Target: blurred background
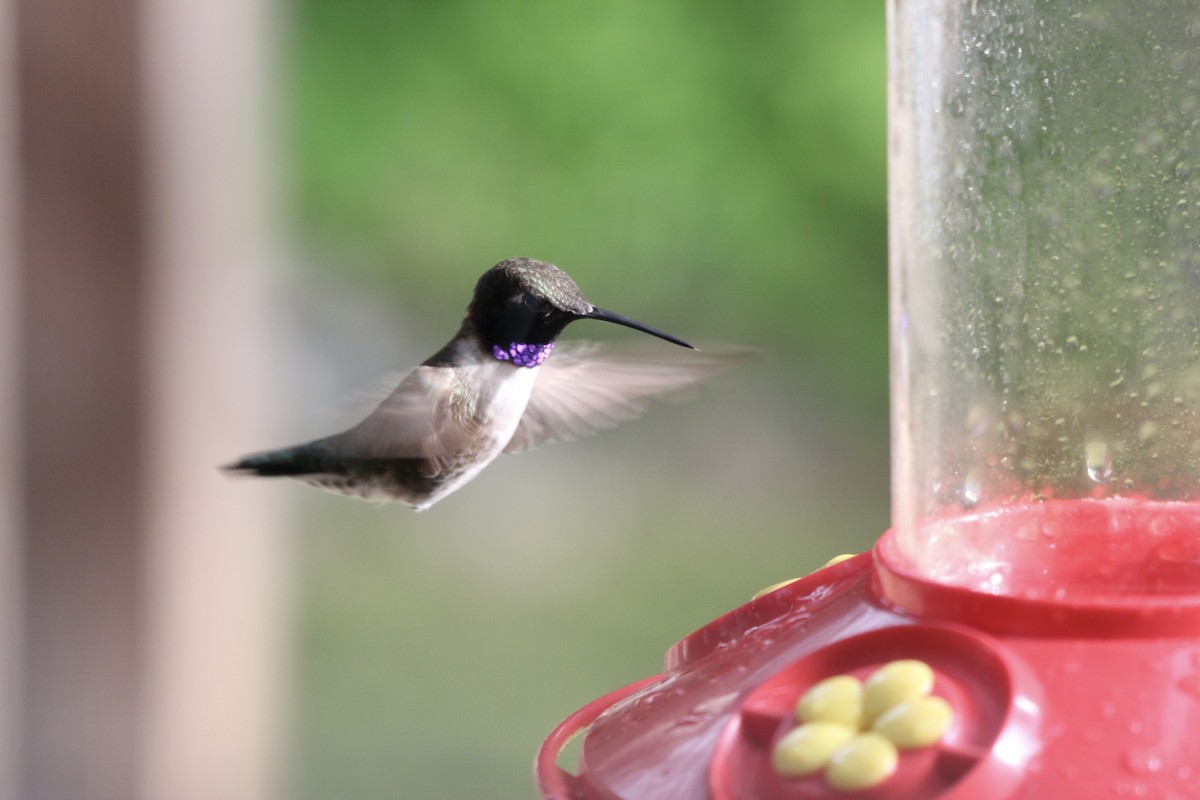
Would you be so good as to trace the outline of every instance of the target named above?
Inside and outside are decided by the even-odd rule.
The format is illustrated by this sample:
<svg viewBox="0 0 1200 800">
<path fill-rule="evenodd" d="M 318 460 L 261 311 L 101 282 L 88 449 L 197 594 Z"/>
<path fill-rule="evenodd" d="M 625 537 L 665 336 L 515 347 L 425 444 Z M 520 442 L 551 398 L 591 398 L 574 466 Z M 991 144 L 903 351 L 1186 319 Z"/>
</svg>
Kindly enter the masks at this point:
<svg viewBox="0 0 1200 800">
<path fill-rule="evenodd" d="M 867 549 L 888 525 L 884 9 L 878 4 L 611 2 L 595 8 L 545 2 L 310 0 L 163 4 L 138 14 L 111 0 L 67 23 L 81 2 L 22 0 L 6 9 L 1 178 L 11 177 L 0 212 L 3 249 L 0 369 L 16 377 L 0 397 L 0 440 L 11 445 L 0 484 L 10 514 L 1 517 L 0 711 L 13 711 L 0 735 L 0 794 L 16 797 L 530 798 L 532 759 L 542 739 L 565 715 L 599 695 L 660 670 L 668 646 L 769 584 L 811 571 L 835 554 Z M 571 273 L 591 301 L 692 341 L 755 344 L 765 357 L 714 379 L 691 404 L 661 409 L 598 437 L 499 460 L 465 488 L 423 513 L 331 496 L 294 483 L 224 479 L 213 468 L 241 454 L 335 432 L 370 409 L 360 393 L 429 356 L 456 331 L 477 276 L 510 255 L 548 259 Z M 635 338 L 618 327 L 580 322 L 564 338 Z"/>
</svg>

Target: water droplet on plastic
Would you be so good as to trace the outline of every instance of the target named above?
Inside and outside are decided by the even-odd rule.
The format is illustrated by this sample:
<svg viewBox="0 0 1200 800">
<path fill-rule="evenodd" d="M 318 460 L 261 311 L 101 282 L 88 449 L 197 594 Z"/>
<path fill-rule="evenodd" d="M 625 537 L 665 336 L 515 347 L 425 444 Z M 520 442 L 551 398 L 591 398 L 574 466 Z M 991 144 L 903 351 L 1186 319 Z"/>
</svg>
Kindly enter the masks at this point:
<svg viewBox="0 0 1200 800">
<path fill-rule="evenodd" d="M 979 468 L 972 468 L 968 472 L 964 480 L 961 492 L 961 499 L 964 506 L 969 509 L 977 505 L 981 499 L 982 491 L 982 480 Z"/>
<path fill-rule="evenodd" d="M 1116 191 L 1116 182 L 1112 176 L 1099 170 L 1094 170 L 1087 177 L 1088 183 L 1098 199 L 1105 199 L 1113 195 Z"/>
<path fill-rule="evenodd" d="M 977 437 L 982 436 L 988 429 L 991 423 L 991 416 L 985 405 L 977 404 L 971 407 L 966 415 L 965 426 L 970 435 Z"/>
<path fill-rule="evenodd" d="M 1087 473 L 1090 479 L 1096 482 L 1102 482 L 1107 480 L 1111 477 L 1113 469 L 1111 451 L 1105 442 L 1097 440 L 1087 442 L 1085 446 L 1085 460 Z"/>
<path fill-rule="evenodd" d="M 693 710 L 693 711 L 681 717 L 674 722 L 674 728 L 678 730 L 702 725 L 710 721 L 713 717 L 712 712 L 705 710 Z"/>
<path fill-rule="evenodd" d="M 1163 767 L 1162 757 L 1150 750 L 1143 748 L 1133 748 L 1123 753 L 1122 764 L 1127 770 L 1136 775 L 1152 775 L 1161 771 Z"/>
<path fill-rule="evenodd" d="M 1151 534 L 1157 537 L 1167 536 L 1175 531 L 1175 521 L 1170 515 L 1164 514 L 1154 516 L 1149 525 L 1149 529 Z"/>
<path fill-rule="evenodd" d="M 1192 560 L 1193 550 L 1184 542 L 1175 537 L 1161 542 L 1154 549 L 1154 556 L 1161 561 L 1169 563 L 1183 563 Z"/>
<path fill-rule="evenodd" d="M 1195 673 L 1182 677 L 1177 681 L 1176 686 L 1182 691 L 1197 700 L 1200 700 L 1200 673 Z"/>
</svg>

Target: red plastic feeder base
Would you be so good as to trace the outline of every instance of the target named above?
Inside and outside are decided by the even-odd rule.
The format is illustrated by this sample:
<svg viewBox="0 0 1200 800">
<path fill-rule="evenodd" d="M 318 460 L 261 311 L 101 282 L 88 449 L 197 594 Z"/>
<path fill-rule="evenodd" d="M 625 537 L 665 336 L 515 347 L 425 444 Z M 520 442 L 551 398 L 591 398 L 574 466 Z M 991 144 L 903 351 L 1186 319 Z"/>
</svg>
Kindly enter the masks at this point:
<svg viewBox="0 0 1200 800">
<path fill-rule="evenodd" d="M 988 800 L 995 798 L 1200 797 L 1200 567 L 1200 504 L 1115 500 L 1059 501 L 977 513 L 946 521 L 935 542 L 914 557 L 903 552 L 892 531 L 884 535 L 873 552 L 828 567 L 735 609 L 688 636 L 667 651 L 665 672 L 594 701 L 561 723 L 545 742 L 535 765 L 539 789 L 546 798 L 767 800 L 801 798 Z M 850 792 L 835 788 L 819 774 L 784 778 L 772 767 L 771 750 L 797 722 L 792 712 L 800 696 L 820 680 L 835 675 L 865 676 L 890 660 L 919 659 L 934 670 L 933 692 L 953 707 L 953 723 L 934 745 L 901 751 L 893 773 L 873 787 Z M 584 736 L 575 772 L 557 767 L 557 754 L 575 736 Z"/>
</svg>

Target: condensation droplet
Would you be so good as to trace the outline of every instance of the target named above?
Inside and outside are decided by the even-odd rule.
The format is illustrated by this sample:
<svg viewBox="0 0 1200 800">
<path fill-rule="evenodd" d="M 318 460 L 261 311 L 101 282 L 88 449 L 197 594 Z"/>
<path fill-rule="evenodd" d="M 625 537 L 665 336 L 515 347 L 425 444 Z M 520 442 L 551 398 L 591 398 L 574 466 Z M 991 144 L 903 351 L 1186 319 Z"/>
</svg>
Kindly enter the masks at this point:
<svg viewBox="0 0 1200 800">
<path fill-rule="evenodd" d="M 1124 767 L 1133 774 L 1140 775 L 1150 775 L 1162 771 L 1163 763 L 1161 756 L 1154 752 L 1143 748 L 1135 748 L 1126 751 L 1122 759 Z"/>
<path fill-rule="evenodd" d="M 972 468 L 968 472 L 964 480 L 961 491 L 961 500 L 964 506 L 969 509 L 975 507 L 980 501 L 982 494 L 982 478 L 979 468 Z"/>
<path fill-rule="evenodd" d="M 1105 442 L 1098 440 L 1091 440 L 1085 446 L 1085 461 L 1087 473 L 1090 479 L 1096 482 L 1102 482 L 1107 480 L 1111 477 L 1113 469 L 1111 451 Z"/>
</svg>

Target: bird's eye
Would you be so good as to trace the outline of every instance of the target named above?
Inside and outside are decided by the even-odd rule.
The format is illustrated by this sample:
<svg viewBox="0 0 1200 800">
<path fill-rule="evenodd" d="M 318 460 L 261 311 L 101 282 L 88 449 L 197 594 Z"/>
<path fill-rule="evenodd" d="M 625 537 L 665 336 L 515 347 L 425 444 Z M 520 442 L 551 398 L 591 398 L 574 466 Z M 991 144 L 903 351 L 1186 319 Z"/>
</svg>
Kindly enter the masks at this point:
<svg viewBox="0 0 1200 800">
<path fill-rule="evenodd" d="M 538 301 L 533 295 L 525 291 L 521 291 L 511 296 L 508 301 L 509 305 L 514 308 L 518 308 L 527 312 L 532 311 L 536 312 L 540 310 L 543 304 Z"/>
</svg>

